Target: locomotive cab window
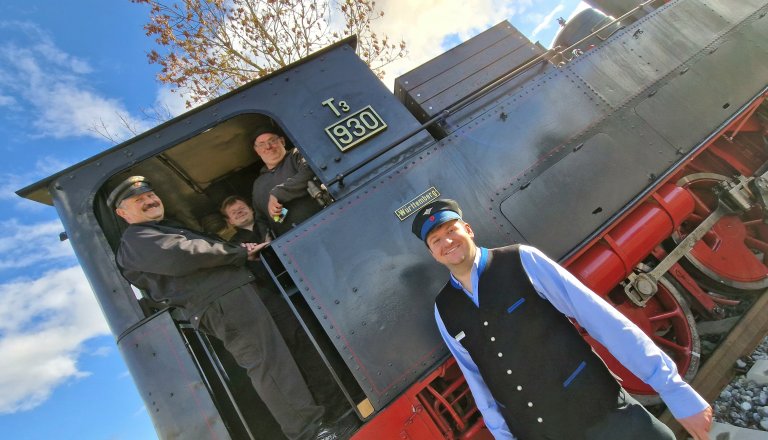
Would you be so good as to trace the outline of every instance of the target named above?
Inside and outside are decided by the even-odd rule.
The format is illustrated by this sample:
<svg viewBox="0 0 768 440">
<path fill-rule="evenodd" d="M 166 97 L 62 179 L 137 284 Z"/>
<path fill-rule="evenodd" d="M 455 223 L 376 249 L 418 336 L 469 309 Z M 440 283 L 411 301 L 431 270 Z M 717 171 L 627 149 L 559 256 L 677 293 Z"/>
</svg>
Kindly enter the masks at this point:
<svg viewBox="0 0 768 440">
<path fill-rule="evenodd" d="M 118 252 L 124 232 L 133 221 L 125 217 L 125 211 L 132 209 L 141 217 L 139 223 L 158 219 L 152 210 L 163 209 L 161 224 L 178 227 L 177 234 L 192 239 L 209 239 L 213 246 L 238 246 L 242 243 L 262 243 L 278 237 L 321 210 L 330 200 L 302 157 L 300 149 L 291 143 L 290 132 L 262 114 L 245 114 L 234 117 L 158 153 L 111 177 L 102 187 L 94 207 L 101 226 L 120 266 L 124 263 Z M 350 373 L 344 372 L 343 362 L 307 305 L 277 259 L 271 258 L 265 253 L 246 264 L 254 290 L 271 315 L 315 401 L 326 408 L 326 414 L 336 417 L 353 412 L 345 394 L 359 401 L 361 393 Z M 170 314 L 208 385 L 212 395 L 231 425 L 242 425 L 243 433 L 257 431 L 266 438 L 282 438 L 280 428 L 250 382 L 249 376 L 221 341 L 204 330 L 205 311 L 185 306 L 184 301 L 164 294 L 165 280 L 138 286 L 134 291 L 145 317 L 135 328 L 163 314 Z M 167 274 L 173 257 L 169 244 L 149 265 Z M 133 287 L 152 275 L 152 267 L 135 282 L 128 274 L 130 269 L 120 268 Z M 125 193 L 121 192 L 130 176 L 142 176 L 147 180 L 131 183 Z M 206 263 L 202 263 L 198 284 L 208 282 Z M 235 274 L 224 277 L 219 283 L 230 283 Z M 132 208 L 125 203 L 138 201 L 140 206 Z M 267 211 L 274 202 L 276 198 L 277 211 Z M 270 260 L 268 269 L 262 260 Z"/>
</svg>

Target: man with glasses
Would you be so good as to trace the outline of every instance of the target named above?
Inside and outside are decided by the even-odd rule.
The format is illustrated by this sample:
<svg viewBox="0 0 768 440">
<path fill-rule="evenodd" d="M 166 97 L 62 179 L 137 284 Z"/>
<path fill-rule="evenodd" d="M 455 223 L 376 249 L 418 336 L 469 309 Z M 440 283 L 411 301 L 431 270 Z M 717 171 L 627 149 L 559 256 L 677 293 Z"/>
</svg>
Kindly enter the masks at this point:
<svg viewBox="0 0 768 440">
<path fill-rule="evenodd" d="M 273 128 L 265 126 L 256 130 L 253 146 L 255 151 L 264 163 L 253 186 L 252 199 L 256 224 L 262 237 L 270 230 L 278 237 L 296 225 L 319 211 L 322 207 L 307 193 L 308 182 L 315 176 L 296 148 L 286 152 L 285 138 L 276 133 Z"/>
</svg>

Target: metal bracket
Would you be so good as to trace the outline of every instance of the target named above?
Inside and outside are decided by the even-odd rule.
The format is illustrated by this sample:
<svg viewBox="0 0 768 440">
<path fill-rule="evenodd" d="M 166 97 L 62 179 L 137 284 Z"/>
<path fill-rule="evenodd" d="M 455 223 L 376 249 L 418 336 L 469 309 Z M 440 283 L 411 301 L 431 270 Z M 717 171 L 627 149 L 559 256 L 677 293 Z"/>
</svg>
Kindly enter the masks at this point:
<svg viewBox="0 0 768 440">
<path fill-rule="evenodd" d="M 768 179 L 765 174 L 761 176 L 756 178 L 752 183 L 751 188 L 754 195 L 758 202 L 764 209 L 768 209 Z"/>
</svg>

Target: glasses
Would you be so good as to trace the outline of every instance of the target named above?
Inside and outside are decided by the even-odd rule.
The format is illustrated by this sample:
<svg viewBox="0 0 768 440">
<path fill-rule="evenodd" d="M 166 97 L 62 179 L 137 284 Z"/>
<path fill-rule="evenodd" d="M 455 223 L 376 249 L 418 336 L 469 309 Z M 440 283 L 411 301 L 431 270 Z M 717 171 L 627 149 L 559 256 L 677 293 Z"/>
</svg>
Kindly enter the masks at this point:
<svg viewBox="0 0 768 440">
<path fill-rule="evenodd" d="M 282 139 L 282 138 L 278 136 L 274 136 L 262 142 L 257 142 L 254 144 L 256 148 L 264 148 L 268 146 L 279 146 Z"/>
</svg>

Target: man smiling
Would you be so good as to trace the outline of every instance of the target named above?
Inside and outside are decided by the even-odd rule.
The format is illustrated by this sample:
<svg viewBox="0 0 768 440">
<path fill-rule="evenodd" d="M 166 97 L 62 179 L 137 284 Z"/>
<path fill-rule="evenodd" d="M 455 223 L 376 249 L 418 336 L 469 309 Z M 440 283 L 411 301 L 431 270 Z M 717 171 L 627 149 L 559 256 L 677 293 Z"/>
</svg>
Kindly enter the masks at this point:
<svg viewBox="0 0 768 440">
<path fill-rule="evenodd" d="M 316 404 L 271 316 L 259 296 L 254 276 L 246 267 L 246 262 L 254 260 L 260 248 L 254 244 L 234 245 L 195 231 L 165 218 L 163 203 L 143 176 L 133 176 L 120 183 L 109 195 L 107 202 L 128 225 L 122 236 L 115 259 L 123 275 L 130 283 L 141 289 L 155 301 L 163 301 L 186 311 L 193 326 L 219 339 L 241 367 L 245 368 L 255 389 L 288 438 L 304 440 L 336 440 L 342 435 L 337 428 L 321 424 L 324 408 Z"/>
<path fill-rule="evenodd" d="M 460 206 L 454 200 L 436 200 L 420 209 L 412 222 L 412 232 L 426 244 L 433 258 L 451 271 L 450 280 L 436 297 L 435 317 L 440 333 L 464 374 L 487 427 L 497 439 L 629 439 L 674 439 L 673 433 L 626 393 L 568 320 L 573 318 L 631 371 L 657 391 L 675 416 L 696 440 L 707 439 L 712 413 L 711 407 L 678 375 L 674 362 L 637 327 L 563 268 L 531 246 L 518 245 L 489 249 L 476 246 L 472 227 L 463 221 Z"/>
<path fill-rule="evenodd" d="M 253 148 L 264 164 L 252 187 L 252 204 L 255 214 L 255 220 L 261 234 L 265 234 L 269 229 L 278 237 L 296 225 L 320 211 L 321 205 L 308 194 L 308 183 L 315 175 L 295 148 L 288 152 L 286 148 L 285 138 L 277 133 L 275 129 L 265 126 L 257 129 L 254 137 Z"/>
</svg>

